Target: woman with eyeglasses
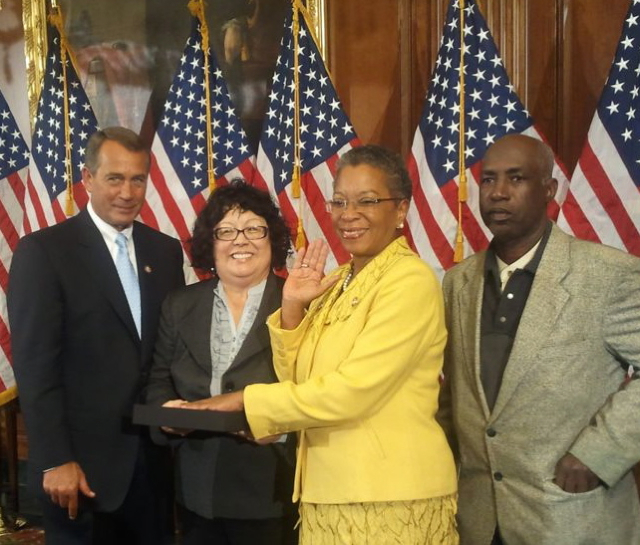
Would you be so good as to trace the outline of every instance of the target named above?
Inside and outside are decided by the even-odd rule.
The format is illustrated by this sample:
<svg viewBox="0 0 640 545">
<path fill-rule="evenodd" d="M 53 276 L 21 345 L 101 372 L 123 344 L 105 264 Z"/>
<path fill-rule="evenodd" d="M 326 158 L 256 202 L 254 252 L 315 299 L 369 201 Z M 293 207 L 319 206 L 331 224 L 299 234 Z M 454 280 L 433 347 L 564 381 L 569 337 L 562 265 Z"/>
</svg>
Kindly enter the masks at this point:
<svg viewBox="0 0 640 545">
<path fill-rule="evenodd" d="M 298 254 L 283 289 L 282 307 L 268 321 L 279 384 L 253 384 L 238 392 L 220 396 L 206 407 L 218 410 L 244 410 L 253 436 L 262 439 L 293 431 L 299 431 L 294 499 L 300 499 L 301 526 L 300 535 L 302 544 L 458 544 L 455 522 L 457 484 L 454 460 L 443 431 L 435 420 L 446 335 L 441 287 L 433 272 L 409 247 L 402 232 L 412 192 L 411 182 L 399 156 L 375 145 L 352 149 L 339 159 L 332 200 L 326 203 L 336 232 L 353 259 L 326 277 L 322 276 L 327 253 L 326 243 L 315 242 Z"/>
<path fill-rule="evenodd" d="M 193 267 L 213 272 L 213 278 L 175 291 L 164 302 L 153 364 L 147 394 L 148 404 L 179 407 L 226 392 L 240 391 L 249 384 L 276 382 L 266 318 L 280 306 L 283 281 L 272 270 L 283 268 L 290 249 L 289 231 L 277 208 L 267 193 L 238 181 L 215 190 L 196 220 L 191 241 Z M 239 436 L 164 428 L 152 432 L 158 442 L 167 442 L 175 447 L 176 498 L 180 508 L 183 545 L 222 543 L 233 545 L 249 545 L 295 543 L 295 510 L 291 500 L 296 437 L 285 435 L 277 442 L 262 447 Z"/>
</svg>

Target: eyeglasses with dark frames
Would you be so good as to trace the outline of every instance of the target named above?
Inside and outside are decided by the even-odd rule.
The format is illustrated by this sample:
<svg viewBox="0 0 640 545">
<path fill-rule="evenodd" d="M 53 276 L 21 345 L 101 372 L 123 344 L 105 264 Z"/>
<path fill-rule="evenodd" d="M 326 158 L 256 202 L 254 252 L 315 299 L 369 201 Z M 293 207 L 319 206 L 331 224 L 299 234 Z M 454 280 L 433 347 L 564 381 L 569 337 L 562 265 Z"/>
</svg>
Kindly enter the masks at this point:
<svg viewBox="0 0 640 545">
<path fill-rule="evenodd" d="M 354 201 L 343 199 L 333 199 L 325 202 L 327 212 L 334 213 L 342 212 L 348 208 L 351 203 L 356 211 L 361 210 L 371 209 L 382 202 L 391 201 L 401 201 L 405 199 L 400 197 L 394 198 L 379 198 L 365 197 Z"/>
<path fill-rule="evenodd" d="M 213 235 L 216 240 L 227 241 L 235 241 L 241 232 L 245 237 L 248 240 L 256 240 L 265 238 L 268 233 L 268 227 L 259 225 L 257 226 L 248 226 L 243 229 L 239 229 L 231 227 L 220 227 L 213 230 Z"/>
</svg>

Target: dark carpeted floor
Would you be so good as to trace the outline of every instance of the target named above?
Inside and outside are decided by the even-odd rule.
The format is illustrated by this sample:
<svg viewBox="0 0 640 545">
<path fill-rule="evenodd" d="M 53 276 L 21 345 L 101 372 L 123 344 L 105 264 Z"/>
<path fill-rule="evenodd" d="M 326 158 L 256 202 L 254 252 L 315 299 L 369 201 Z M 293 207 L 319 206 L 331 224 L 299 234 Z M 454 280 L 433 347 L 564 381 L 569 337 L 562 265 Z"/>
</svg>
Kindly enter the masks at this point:
<svg viewBox="0 0 640 545">
<path fill-rule="evenodd" d="M 29 527 L 24 529 L 5 534 L 0 536 L 0 545 L 40 545 L 44 543 L 44 532 L 39 528 L 34 527 L 30 528 Z"/>
<path fill-rule="evenodd" d="M 0 517 L 0 545 L 44 545 L 44 533 L 41 527 L 41 513 L 37 502 L 30 492 L 26 484 L 26 461 L 20 460 L 18 464 L 18 512 L 17 517 L 14 512 L 15 502 L 11 501 L 12 495 L 6 484 L 6 464 L 0 459 L 0 513 L 5 516 Z M 179 536 L 168 540 L 174 544 L 180 543 Z M 1 521 L 6 518 L 5 524 Z"/>
</svg>

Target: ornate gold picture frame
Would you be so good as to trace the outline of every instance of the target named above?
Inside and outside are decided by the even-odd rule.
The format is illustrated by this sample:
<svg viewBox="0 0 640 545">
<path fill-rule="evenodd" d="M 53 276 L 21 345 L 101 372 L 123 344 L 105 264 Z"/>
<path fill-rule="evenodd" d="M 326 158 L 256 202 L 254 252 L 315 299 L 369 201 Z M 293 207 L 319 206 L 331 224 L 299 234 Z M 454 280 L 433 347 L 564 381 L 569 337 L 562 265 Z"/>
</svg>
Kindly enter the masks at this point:
<svg viewBox="0 0 640 545">
<path fill-rule="evenodd" d="M 103 2 L 92 0 L 22 0 L 27 66 L 29 109 L 32 129 L 45 68 L 47 45 L 47 13 L 59 4 L 65 21 L 65 29 L 80 77 L 101 125 L 120 124 L 145 133 L 157 119 L 187 37 L 189 16 L 186 0 L 182 2 L 111 0 Z M 207 14 L 212 46 L 221 64 L 229 87 L 250 140 L 258 140 L 267 99 L 267 90 L 277 55 L 284 18 L 293 0 L 207 0 Z M 307 0 L 305 4 L 315 27 L 320 47 L 326 57 L 326 0 Z"/>
</svg>

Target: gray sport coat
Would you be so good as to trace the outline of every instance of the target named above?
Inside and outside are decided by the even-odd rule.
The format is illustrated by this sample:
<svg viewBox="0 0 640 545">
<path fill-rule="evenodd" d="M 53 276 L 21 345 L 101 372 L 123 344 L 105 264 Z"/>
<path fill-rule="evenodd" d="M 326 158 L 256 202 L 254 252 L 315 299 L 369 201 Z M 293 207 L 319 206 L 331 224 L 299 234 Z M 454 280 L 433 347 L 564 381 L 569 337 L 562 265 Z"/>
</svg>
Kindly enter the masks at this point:
<svg viewBox="0 0 640 545">
<path fill-rule="evenodd" d="M 640 505 L 631 467 L 640 460 L 640 309 L 640 260 L 615 249 L 571 238 L 554 225 L 540 263 L 521 320 L 493 412 L 488 409 L 480 377 L 479 345 L 485 252 L 474 255 L 449 271 L 443 279 L 449 337 L 444 367 L 445 379 L 438 418 L 449 434 L 459 465 L 459 528 L 462 544 L 489 545 L 497 524 L 506 544 L 542 544 L 640 544 Z M 574 454 L 600 477 L 604 484 L 585 494 L 568 494 L 553 483 L 556 462 L 568 451 Z M 631 381 L 623 386 L 629 365 L 634 369 Z"/>
</svg>

